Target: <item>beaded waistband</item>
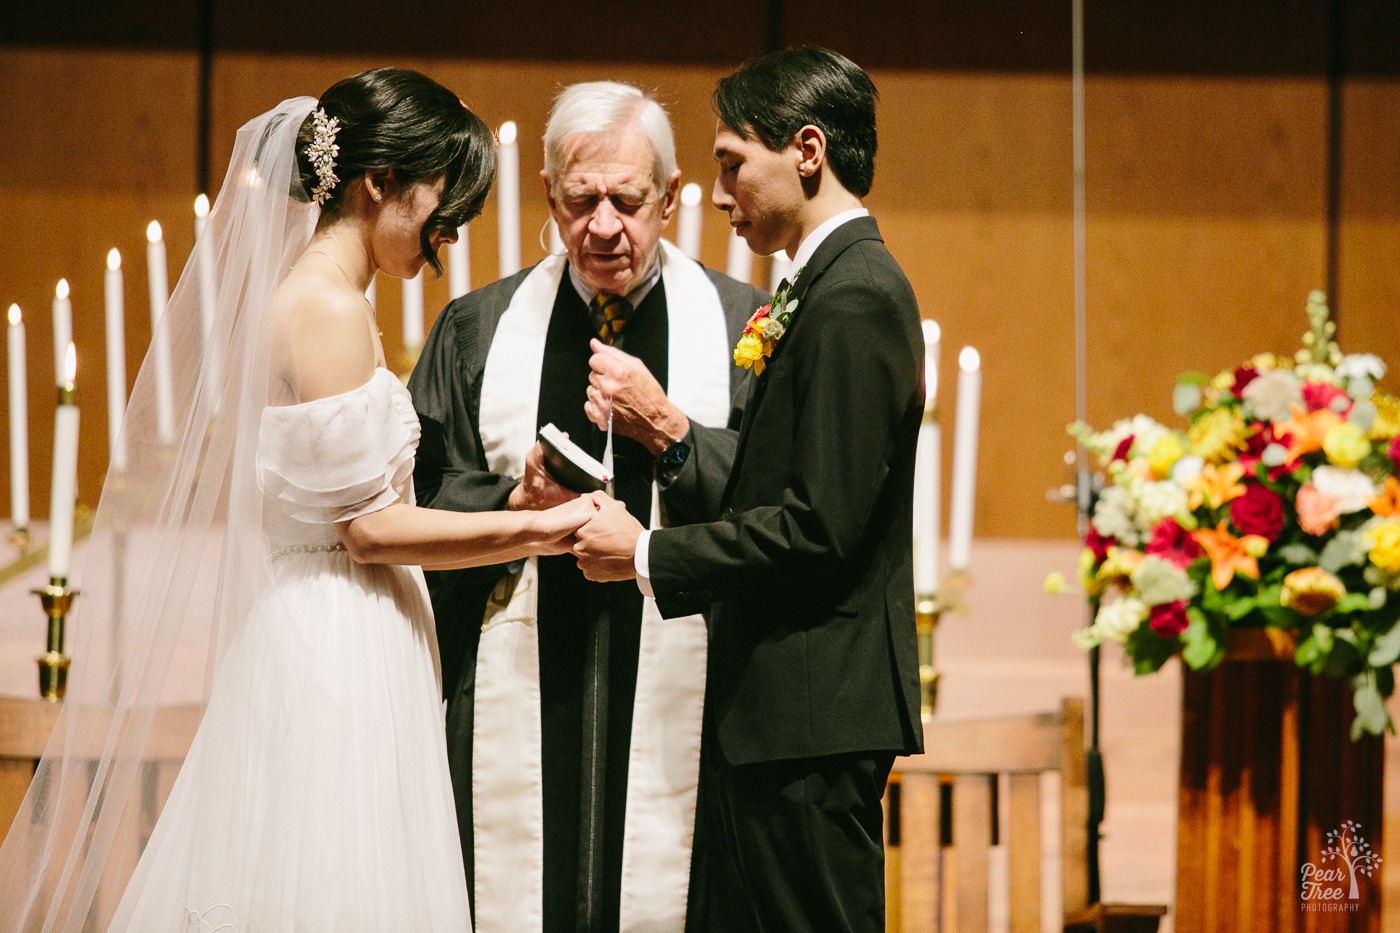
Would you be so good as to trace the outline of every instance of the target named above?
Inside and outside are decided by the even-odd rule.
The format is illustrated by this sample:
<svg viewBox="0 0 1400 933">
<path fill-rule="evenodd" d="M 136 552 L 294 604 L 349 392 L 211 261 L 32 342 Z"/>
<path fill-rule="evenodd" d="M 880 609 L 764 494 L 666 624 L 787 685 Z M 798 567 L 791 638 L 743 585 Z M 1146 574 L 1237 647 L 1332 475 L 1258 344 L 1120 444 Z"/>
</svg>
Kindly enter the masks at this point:
<svg viewBox="0 0 1400 933">
<path fill-rule="evenodd" d="M 272 551 L 270 557 L 274 560 L 294 554 L 317 553 L 328 553 L 347 550 L 343 542 L 337 542 L 332 544 L 310 545 L 297 545 L 285 546 Z"/>
</svg>

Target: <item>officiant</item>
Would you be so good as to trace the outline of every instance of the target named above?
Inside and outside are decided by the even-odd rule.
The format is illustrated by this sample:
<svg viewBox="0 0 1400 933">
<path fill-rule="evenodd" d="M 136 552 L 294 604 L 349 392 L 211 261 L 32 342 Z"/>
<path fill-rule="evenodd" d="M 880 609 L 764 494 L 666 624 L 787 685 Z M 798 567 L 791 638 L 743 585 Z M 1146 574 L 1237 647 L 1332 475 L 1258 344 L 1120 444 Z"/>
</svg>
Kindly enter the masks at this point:
<svg viewBox="0 0 1400 933">
<path fill-rule="evenodd" d="M 577 494 L 555 482 L 545 468 L 536 432 L 550 422 L 599 459 L 607 440 L 585 410 L 594 367 L 651 381 L 664 409 L 644 419 L 658 430 L 640 430 L 643 419 L 619 419 L 613 442 L 614 493 L 643 524 L 652 526 L 704 517 L 724 486 L 736 436 L 725 428 L 743 371 L 733 365 L 730 353 L 749 315 L 766 299 L 762 293 L 690 260 L 660 236 L 676 208 L 679 179 L 670 120 L 655 99 L 628 85 L 597 81 L 568 87 L 557 98 L 545 131 L 544 190 L 566 252 L 450 303 L 438 318 L 409 383 L 423 430 L 414 480 L 420 505 L 466 511 L 545 508 Z M 429 574 L 448 704 L 448 743 L 468 880 L 479 929 L 535 930 L 680 930 L 686 922 L 705 676 L 706 631 L 702 617 L 665 621 L 635 585 L 586 582 L 570 555 L 489 568 Z"/>
</svg>

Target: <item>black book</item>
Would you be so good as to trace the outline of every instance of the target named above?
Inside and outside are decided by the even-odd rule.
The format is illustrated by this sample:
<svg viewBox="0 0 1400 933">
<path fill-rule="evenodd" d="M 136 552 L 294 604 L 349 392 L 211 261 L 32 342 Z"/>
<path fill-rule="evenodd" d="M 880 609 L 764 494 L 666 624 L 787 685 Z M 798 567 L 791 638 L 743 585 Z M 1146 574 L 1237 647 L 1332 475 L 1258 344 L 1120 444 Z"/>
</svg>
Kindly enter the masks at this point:
<svg viewBox="0 0 1400 933">
<path fill-rule="evenodd" d="M 573 491 L 582 493 L 603 490 L 610 479 L 602 463 L 596 459 L 572 441 L 551 422 L 540 429 L 538 437 L 543 447 L 545 464 L 548 471 L 559 484 Z"/>
</svg>

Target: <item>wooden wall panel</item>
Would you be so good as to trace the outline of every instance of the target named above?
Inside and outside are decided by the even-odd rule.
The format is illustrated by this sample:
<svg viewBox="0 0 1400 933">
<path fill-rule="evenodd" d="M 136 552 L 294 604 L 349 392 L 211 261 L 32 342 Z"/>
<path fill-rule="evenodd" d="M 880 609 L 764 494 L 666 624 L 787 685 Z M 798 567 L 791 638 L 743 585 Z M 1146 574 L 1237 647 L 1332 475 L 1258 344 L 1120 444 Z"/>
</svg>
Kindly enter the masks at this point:
<svg viewBox="0 0 1400 933">
<path fill-rule="evenodd" d="M 54 395 L 51 301 L 56 280 L 67 277 L 73 290 L 74 341 L 78 349 L 80 401 L 83 407 L 79 471 L 80 501 L 95 505 L 108 460 L 102 287 L 107 250 L 119 247 L 126 273 L 128 380 L 133 379 L 151 335 L 146 294 L 145 227 L 158 216 L 165 227 L 172 266 L 191 249 L 195 167 L 197 61 L 188 53 L 0 49 L 0 223 L 0 312 L 17 302 L 24 312 L 28 344 L 31 499 L 34 517 L 47 516 Z M 5 514 L 9 512 L 9 456 L 0 459 L 0 478 Z M 8 425 L 8 395 L 0 403 Z"/>
<path fill-rule="evenodd" d="M 1338 265 L 1341 345 L 1345 351 L 1377 353 L 1390 365 L 1391 372 L 1384 382 L 1391 392 L 1400 392 L 1400 81 L 1349 81 L 1343 99 L 1344 170 L 1341 179 L 1341 206 Z"/>
<path fill-rule="evenodd" d="M 1094 78 L 1087 94 L 1089 389 L 1091 422 L 1100 427 L 1140 410 L 1171 424 L 1181 424 L 1171 411 L 1171 393 L 1177 374 L 1188 369 L 1213 373 L 1262 351 L 1289 353 L 1296 349 L 1307 323 L 1303 313 L 1308 289 L 1323 286 L 1325 271 L 1325 194 L 1326 87 L 1321 81 L 1237 79 L 1160 79 Z"/>
<path fill-rule="evenodd" d="M 1327 89 L 1323 78 L 1163 77 L 1100 73 L 1088 83 L 1089 312 L 1091 419 L 1099 425 L 1140 410 L 1170 421 L 1170 389 L 1182 369 L 1220 369 L 1260 350 L 1292 351 L 1303 329 L 1303 297 L 1325 277 Z M 1066 74 L 871 69 L 881 92 L 881 147 L 871 204 L 924 309 L 944 328 L 942 398 L 951 423 L 957 347 L 973 344 L 983 352 L 985 377 L 977 533 L 997 537 L 1068 537 L 1074 524 L 1067 508 L 1046 502 L 1045 491 L 1065 481 L 1063 426 L 1073 417 L 1072 245 L 1069 80 Z M 25 129 L 0 139 L 0 219 L 13 234 L 0 242 L 0 306 L 19 300 L 30 324 L 33 501 L 36 515 L 46 514 L 51 359 L 47 306 L 57 277 L 68 276 L 74 287 L 85 413 L 82 464 L 84 500 L 93 500 L 106 462 L 100 287 L 102 260 L 109 245 L 122 247 L 127 269 L 128 367 L 133 376 L 150 333 L 145 313 L 143 230 L 153 216 L 166 226 L 173 272 L 190 250 L 190 200 L 194 194 L 198 65 L 192 54 L 0 49 L 0 123 Z M 707 100 L 721 66 L 368 57 L 286 56 L 224 52 L 214 59 L 211 80 L 213 177 L 220 178 L 237 126 L 287 95 L 318 92 L 343 75 L 380 63 L 419 67 L 459 92 L 494 126 L 513 118 L 521 129 L 525 262 L 541 255 L 533 238 L 547 219 L 536 177 L 543 161 L 538 143 L 552 97 L 566 82 L 613 77 L 654 89 L 672 112 L 684 178 L 711 187 L 713 117 Z M 1352 81 L 1345 94 L 1341 298 L 1345 347 L 1374 350 L 1400 366 L 1392 318 L 1400 293 L 1394 258 L 1400 245 L 1397 81 Z M 472 230 L 473 280 L 478 286 L 496 277 L 495 198 Z M 728 234 L 720 214 L 706 210 L 702 260 L 724 267 Z M 399 296 L 396 282 L 380 280 L 380 309 L 388 347 L 400 345 Z M 426 285 L 429 318 L 446 301 L 446 282 Z M 766 262 L 757 261 L 753 278 L 766 282 Z"/>
</svg>

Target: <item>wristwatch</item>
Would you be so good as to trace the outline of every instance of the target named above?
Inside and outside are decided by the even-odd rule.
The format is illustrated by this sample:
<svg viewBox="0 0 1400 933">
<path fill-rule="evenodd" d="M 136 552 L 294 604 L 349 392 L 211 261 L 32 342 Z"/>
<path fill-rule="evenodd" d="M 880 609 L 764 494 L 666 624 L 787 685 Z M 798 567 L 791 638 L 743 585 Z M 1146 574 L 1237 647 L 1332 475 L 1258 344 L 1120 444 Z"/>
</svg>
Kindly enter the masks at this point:
<svg viewBox="0 0 1400 933">
<path fill-rule="evenodd" d="M 671 477 L 678 473 L 687 460 L 691 452 L 691 446 L 682 439 L 673 441 L 657 458 L 657 470 L 662 476 Z"/>
</svg>

